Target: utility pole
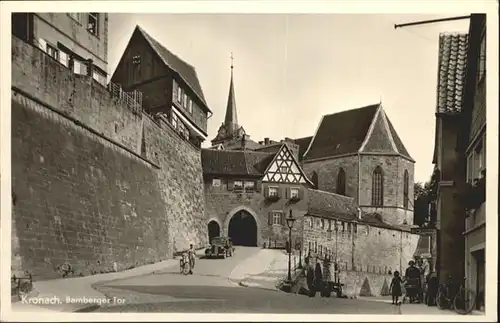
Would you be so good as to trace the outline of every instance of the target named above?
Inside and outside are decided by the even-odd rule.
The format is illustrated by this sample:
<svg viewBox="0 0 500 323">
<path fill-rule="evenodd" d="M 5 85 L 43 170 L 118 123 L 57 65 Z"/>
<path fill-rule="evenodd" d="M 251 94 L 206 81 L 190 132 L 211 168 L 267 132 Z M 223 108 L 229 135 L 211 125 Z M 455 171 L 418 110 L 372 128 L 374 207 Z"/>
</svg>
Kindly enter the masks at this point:
<svg viewBox="0 0 500 323">
<path fill-rule="evenodd" d="M 437 19 L 420 21 L 410 23 L 400 24 L 395 24 L 394 27 L 395 29 L 404 27 L 411 26 L 427 24 L 433 23 L 450 21 L 466 19 L 470 19 L 471 16 L 469 15 L 465 16 L 460 16 L 448 18 Z"/>
</svg>

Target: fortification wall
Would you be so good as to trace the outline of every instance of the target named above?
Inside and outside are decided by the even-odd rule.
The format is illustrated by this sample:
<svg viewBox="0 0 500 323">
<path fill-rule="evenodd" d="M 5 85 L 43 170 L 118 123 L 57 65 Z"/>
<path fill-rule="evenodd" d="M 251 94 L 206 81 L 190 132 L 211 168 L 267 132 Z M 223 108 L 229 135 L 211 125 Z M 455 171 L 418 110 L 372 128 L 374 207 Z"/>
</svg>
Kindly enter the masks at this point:
<svg viewBox="0 0 500 323">
<path fill-rule="evenodd" d="M 332 223 L 332 233 L 330 238 L 328 232 L 328 220 L 325 218 L 325 227 L 321 229 L 319 217 L 311 217 L 315 221 L 313 229 L 305 224 L 304 235 L 304 244 L 306 253 L 309 249 L 323 258 L 325 254 L 330 255 L 333 261 L 336 257 L 340 270 L 345 273 L 341 277 L 342 282 L 353 292 L 355 291 L 359 294 L 362 285 L 367 277 L 372 287 L 372 292 L 382 286 L 384 277 L 397 270 L 403 273 L 416 250 L 419 236 L 408 232 L 377 227 L 359 223 L 355 226 L 352 222 L 349 230 L 342 231 L 342 222 L 339 222 L 339 230 L 336 236 L 334 229 L 334 223 Z"/>
<path fill-rule="evenodd" d="M 172 256 L 173 251 L 187 248 L 191 242 L 197 247 L 207 243 L 200 151 L 174 133 L 168 124 L 158 124 L 140 112 L 134 111 L 121 101 L 112 98 L 105 88 L 88 77 L 76 75 L 40 50 L 13 37 L 12 44 L 12 90 L 17 94 L 12 96 L 12 177 L 13 202 L 12 217 L 12 273 L 26 270 L 34 275 L 36 280 L 61 277 L 57 267 L 64 263 L 71 263 L 77 275 L 86 275 L 155 262 Z"/>
</svg>

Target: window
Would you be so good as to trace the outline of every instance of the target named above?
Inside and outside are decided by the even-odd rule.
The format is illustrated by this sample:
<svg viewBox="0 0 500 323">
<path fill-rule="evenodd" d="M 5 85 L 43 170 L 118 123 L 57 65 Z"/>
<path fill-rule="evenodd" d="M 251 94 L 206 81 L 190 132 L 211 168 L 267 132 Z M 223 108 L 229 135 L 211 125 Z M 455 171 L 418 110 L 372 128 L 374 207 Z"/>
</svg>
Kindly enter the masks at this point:
<svg viewBox="0 0 500 323">
<path fill-rule="evenodd" d="M 76 60 L 74 60 L 73 63 L 73 69 L 75 74 L 83 75 L 87 75 L 87 70 L 88 68 L 86 64 L 80 61 Z"/>
<path fill-rule="evenodd" d="M 332 228 L 332 221 L 330 220 L 328 220 L 328 230 L 331 230 Z"/>
<path fill-rule="evenodd" d="M 275 225 L 281 225 L 282 216 L 282 212 L 277 211 L 273 211 L 272 214 L 272 224 Z"/>
<path fill-rule="evenodd" d="M 347 233 L 350 234 L 351 234 L 351 223 L 347 223 Z"/>
<path fill-rule="evenodd" d="M 187 108 L 188 98 L 187 94 L 185 93 L 184 92 L 182 106 L 185 108 Z"/>
<path fill-rule="evenodd" d="M 309 226 L 311 228 L 313 228 L 313 221 L 310 217 L 308 220 Z"/>
<path fill-rule="evenodd" d="M 53 58 L 57 60 L 59 60 L 59 54 L 58 50 L 54 47 L 48 44 L 47 43 L 46 48 L 47 54 Z"/>
<path fill-rule="evenodd" d="M 181 103 L 182 99 L 182 90 L 178 85 L 177 90 L 177 102 Z"/>
<path fill-rule="evenodd" d="M 323 229 L 325 228 L 325 223 L 324 219 L 321 219 L 320 222 L 320 228 Z"/>
<path fill-rule="evenodd" d="M 289 167 L 285 166 L 281 166 L 280 168 L 280 172 L 283 173 L 288 173 L 289 169 Z"/>
<path fill-rule="evenodd" d="M 477 63 L 478 69 L 478 82 L 482 81 L 486 71 L 486 32 L 484 32 L 481 37 L 480 51 L 478 59 L 478 65 Z"/>
<path fill-rule="evenodd" d="M 346 189 L 346 184 L 345 171 L 341 168 L 338 173 L 337 178 L 336 190 L 337 194 L 341 195 L 345 195 Z"/>
<path fill-rule="evenodd" d="M 62 51 L 59 51 L 59 62 L 66 67 L 70 66 L 69 65 L 69 55 Z"/>
<path fill-rule="evenodd" d="M 408 208 L 409 198 L 409 175 L 407 170 L 405 170 L 404 175 L 404 199 L 403 204 L 406 209 Z"/>
<path fill-rule="evenodd" d="M 83 19 L 83 14 L 81 13 L 68 13 L 68 15 L 79 23 L 81 24 Z"/>
<path fill-rule="evenodd" d="M 91 33 L 97 36 L 98 35 L 99 21 L 99 13 L 89 13 L 88 16 L 88 21 L 87 30 Z"/>
<path fill-rule="evenodd" d="M 178 116 L 174 113 L 172 113 L 172 120 L 171 120 L 173 128 L 176 129 L 177 129 L 178 125 Z"/>
<path fill-rule="evenodd" d="M 220 187 L 221 185 L 221 180 L 219 179 L 213 179 L 212 182 L 212 186 L 216 187 Z"/>
<path fill-rule="evenodd" d="M 255 182 L 253 181 L 245 181 L 244 183 L 244 187 L 246 191 L 251 191 L 255 189 Z"/>
<path fill-rule="evenodd" d="M 139 65 L 141 62 L 141 58 L 140 54 L 133 56 L 132 59 L 132 64 L 135 65 Z"/>
<path fill-rule="evenodd" d="M 234 190 L 242 190 L 243 188 L 243 181 L 234 181 Z"/>
<path fill-rule="evenodd" d="M 483 136 L 476 145 L 469 153 L 467 157 L 467 182 L 472 183 L 475 181 L 473 180 L 480 178 L 481 171 L 485 169 L 486 157 L 486 153 L 484 148 L 485 138 L 484 134 Z"/>
<path fill-rule="evenodd" d="M 299 197 L 299 188 L 290 188 L 290 198 L 293 199 L 298 199 Z"/>
<path fill-rule="evenodd" d="M 353 225 L 353 233 L 356 234 L 357 232 L 357 225 L 355 222 Z"/>
<path fill-rule="evenodd" d="M 278 196 L 278 188 L 276 187 L 269 187 L 269 196 Z"/>
<path fill-rule="evenodd" d="M 380 166 L 377 166 L 374 171 L 372 177 L 372 205 L 377 206 L 383 206 L 383 175 L 382 170 Z"/>
<path fill-rule="evenodd" d="M 189 100 L 189 103 L 188 110 L 191 115 L 193 112 L 193 101 L 191 100 Z"/>
<path fill-rule="evenodd" d="M 94 79 L 101 84 L 105 86 L 107 82 L 107 80 L 106 76 L 102 75 L 102 74 L 95 71 L 93 71 L 93 79 Z"/>
</svg>

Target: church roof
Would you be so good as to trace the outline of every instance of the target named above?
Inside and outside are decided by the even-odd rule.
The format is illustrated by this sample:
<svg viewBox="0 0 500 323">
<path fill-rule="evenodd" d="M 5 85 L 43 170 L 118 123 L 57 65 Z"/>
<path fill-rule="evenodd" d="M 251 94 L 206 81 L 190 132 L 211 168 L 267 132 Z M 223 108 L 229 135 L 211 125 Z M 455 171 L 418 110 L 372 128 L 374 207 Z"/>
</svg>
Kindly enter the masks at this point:
<svg viewBox="0 0 500 323">
<path fill-rule="evenodd" d="M 388 118 L 380 103 L 356 109 L 349 110 L 323 116 L 321 120 L 318 128 L 303 156 L 305 161 L 323 158 L 334 157 L 349 154 L 368 152 L 390 153 L 396 155 L 400 155 L 413 160 L 398 135 L 394 127 Z"/>
<path fill-rule="evenodd" d="M 202 149 L 201 156 L 203 173 L 206 174 L 217 175 L 240 176 L 264 176 L 264 172 L 276 153 L 257 152 L 246 150 L 222 150 Z"/>
<path fill-rule="evenodd" d="M 301 160 L 309 145 L 313 137 L 311 136 L 307 137 L 306 137 L 295 139 L 294 142 L 296 144 L 299 146 L 299 157 Z"/>
<path fill-rule="evenodd" d="M 206 109 L 211 112 L 206 102 L 195 68 L 174 54 L 157 41 L 152 37 L 143 29 L 139 26 L 135 27 L 144 37 L 156 53 L 168 68 L 177 73 L 183 80 L 193 91 L 198 97 L 205 106 Z"/>
<path fill-rule="evenodd" d="M 460 112 L 462 108 L 462 102 L 464 91 L 466 69 L 467 67 L 467 58 L 468 36 L 466 33 L 441 33 L 439 37 L 438 75 L 437 96 L 437 107 L 436 112 L 440 113 L 453 112 Z"/>
</svg>

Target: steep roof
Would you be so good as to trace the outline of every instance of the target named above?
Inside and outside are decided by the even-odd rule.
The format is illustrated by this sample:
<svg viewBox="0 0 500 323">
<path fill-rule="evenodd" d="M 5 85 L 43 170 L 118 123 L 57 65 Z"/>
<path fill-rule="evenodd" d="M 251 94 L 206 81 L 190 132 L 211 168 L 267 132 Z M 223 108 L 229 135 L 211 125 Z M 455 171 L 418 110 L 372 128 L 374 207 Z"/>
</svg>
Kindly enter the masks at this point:
<svg viewBox="0 0 500 323">
<path fill-rule="evenodd" d="M 359 108 L 323 116 L 316 132 L 312 138 L 309 145 L 303 157 L 305 161 L 321 158 L 333 157 L 361 152 L 388 152 L 400 155 L 412 159 L 382 107 L 380 103 Z M 301 138 L 301 146 L 306 144 L 307 138 Z"/>
<path fill-rule="evenodd" d="M 468 36 L 466 33 L 441 33 L 439 37 L 438 72 L 437 99 L 437 105 L 436 112 L 440 113 L 453 112 L 460 112 L 462 108 L 462 102 L 464 91 L 464 87 L 467 64 L 467 58 Z"/>
<path fill-rule="evenodd" d="M 309 145 L 313 137 L 311 136 L 308 137 L 304 137 L 293 140 L 295 141 L 293 142 L 299 146 L 299 157 L 301 160 Z"/>
<path fill-rule="evenodd" d="M 359 149 L 365 138 L 374 116 L 378 108 L 379 104 L 377 104 L 323 116 L 319 126 L 312 140 L 309 148 L 304 157 L 305 160 L 328 157 L 332 157 L 345 154 L 358 152 Z"/>
<path fill-rule="evenodd" d="M 244 150 L 222 150 L 202 149 L 201 155 L 203 174 L 237 176 L 263 176 L 265 170 L 273 158 L 275 154 L 271 153 L 259 152 Z"/>
<path fill-rule="evenodd" d="M 320 216 L 322 217 L 343 219 L 347 221 L 354 221 L 357 216 L 357 206 L 353 198 L 348 197 L 324 191 L 313 189 L 308 189 L 308 215 Z"/>
<path fill-rule="evenodd" d="M 140 26 L 136 26 L 136 30 L 140 32 L 148 42 L 153 49 L 158 55 L 165 65 L 178 74 L 187 84 L 198 97 L 205 106 L 206 109 L 211 112 L 206 102 L 195 68 L 174 54 L 157 41 L 152 37 Z"/>
</svg>

